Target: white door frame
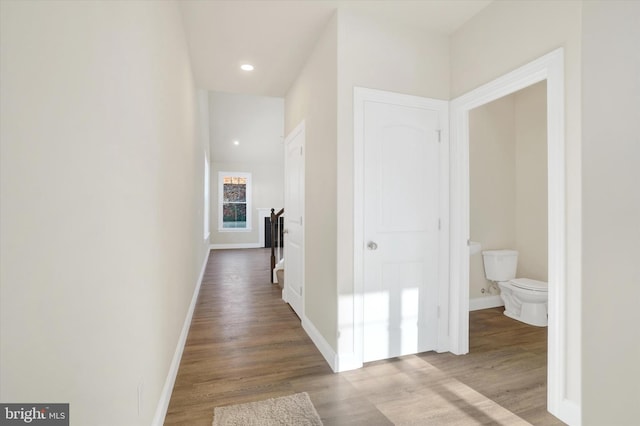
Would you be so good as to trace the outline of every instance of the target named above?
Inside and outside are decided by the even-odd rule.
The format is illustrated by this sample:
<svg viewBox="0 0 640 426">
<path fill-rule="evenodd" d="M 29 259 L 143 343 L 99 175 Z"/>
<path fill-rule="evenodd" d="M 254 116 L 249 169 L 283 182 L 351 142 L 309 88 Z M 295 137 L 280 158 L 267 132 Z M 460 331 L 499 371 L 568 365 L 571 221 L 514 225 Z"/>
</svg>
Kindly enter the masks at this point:
<svg viewBox="0 0 640 426">
<path fill-rule="evenodd" d="M 448 351 L 448 328 L 446 312 L 449 301 L 448 297 L 449 265 L 449 151 L 448 147 L 449 141 L 448 116 L 449 102 L 445 101 L 366 88 L 354 87 L 354 253 L 354 260 L 353 343 L 352 359 L 340 365 L 340 371 L 362 367 L 364 351 L 363 341 L 364 329 L 364 252 L 365 248 L 364 231 L 364 107 L 365 101 L 380 102 L 410 107 L 428 108 L 440 111 L 442 124 L 440 138 L 441 143 L 440 158 L 440 207 L 441 229 L 439 242 L 441 255 L 439 267 L 438 290 L 438 305 L 440 314 L 438 324 L 438 341 L 437 352 Z"/>
<path fill-rule="evenodd" d="M 564 112 L 564 50 L 560 48 L 468 93 L 451 101 L 451 187 L 450 258 L 451 262 L 450 351 L 456 354 L 466 354 L 469 350 L 469 262 L 468 241 L 470 237 L 469 208 L 469 111 L 541 81 L 547 80 L 547 135 L 548 157 L 548 268 L 549 293 L 548 354 L 548 410 L 557 417 L 572 424 L 579 423 L 579 408 L 566 399 L 567 344 L 566 327 L 567 323 L 566 308 L 567 295 L 566 274 L 566 225 L 565 210 L 566 206 L 565 183 L 566 178 Z"/>
<path fill-rule="evenodd" d="M 302 301 L 301 312 L 297 313 L 300 317 L 301 321 L 305 319 L 305 301 L 306 297 L 305 280 L 305 218 L 305 187 L 303 181 L 301 197 L 302 199 L 301 207 L 302 223 L 300 241 L 301 239 L 301 256 L 302 266 L 300 264 L 302 293 Z M 285 170 L 285 204 L 286 198 L 288 170 L 288 162 L 286 152 L 288 144 L 299 135 L 302 134 L 302 145 L 303 153 L 306 148 L 306 138 L 305 122 L 303 119 L 286 137 L 283 146 L 283 150 L 285 162 L 284 166 Z M 287 280 L 286 277 L 282 294 L 283 301 L 289 303 Z M 305 176 L 305 158 L 303 154 L 301 168 L 302 175 Z M 290 256 L 287 261 L 286 250 L 284 250 L 285 268 L 285 272 L 287 269 L 287 262 L 291 262 Z M 287 225 L 287 206 L 285 205 L 284 215 L 285 219 L 285 230 Z M 286 241 L 283 248 L 286 249 Z"/>
</svg>

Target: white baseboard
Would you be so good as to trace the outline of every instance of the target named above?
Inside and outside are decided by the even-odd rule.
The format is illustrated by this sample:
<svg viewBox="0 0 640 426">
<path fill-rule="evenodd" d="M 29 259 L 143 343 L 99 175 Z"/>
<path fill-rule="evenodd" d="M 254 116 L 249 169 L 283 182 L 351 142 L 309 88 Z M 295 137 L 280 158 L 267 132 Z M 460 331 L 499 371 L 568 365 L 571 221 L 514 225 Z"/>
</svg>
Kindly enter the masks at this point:
<svg viewBox="0 0 640 426">
<path fill-rule="evenodd" d="M 350 353 L 346 354 L 342 354 L 338 356 L 336 368 L 333 369 L 335 373 L 358 369 L 363 367 L 362 359 L 357 357 L 356 357 L 354 353 Z"/>
<path fill-rule="evenodd" d="M 581 425 L 581 408 L 579 404 L 573 401 L 567 399 L 563 399 L 559 404 L 557 413 L 550 413 L 552 414 L 564 422 L 568 425 L 575 426 Z"/>
<path fill-rule="evenodd" d="M 185 318 L 182 329 L 174 354 L 156 410 L 152 424 L 154 426 L 162 426 L 164 422 L 168 408 L 172 392 L 178 372 L 179 366 L 186 342 L 187 337 L 194 312 L 196 303 L 202 283 L 210 252 L 208 249 L 193 293 L 192 299 Z"/>
<path fill-rule="evenodd" d="M 260 248 L 264 248 L 258 243 L 238 243 L 234 244 L 212 244 L 210 245 L 210 249 L 216 250 L 223 249 L 241 249 Z"/>
<path fill-rule="evenodd" d="M 497 307 L 504 306 L 504 303 L 502 299 L 498 294 L 493 296 L 489 296 L 477 298 L 473 298 L 469 300 L 469 311 L 473 311 L 491 308 Z"/>
<path fill-rule="evenodd" d="M 331 368 L 335 372 L 337 368 L 337 357 L 336 353 L 312 323 L 305 316 L 302 322 L 302 326 L 317 348 L 323 356 Z"/>
</svg>

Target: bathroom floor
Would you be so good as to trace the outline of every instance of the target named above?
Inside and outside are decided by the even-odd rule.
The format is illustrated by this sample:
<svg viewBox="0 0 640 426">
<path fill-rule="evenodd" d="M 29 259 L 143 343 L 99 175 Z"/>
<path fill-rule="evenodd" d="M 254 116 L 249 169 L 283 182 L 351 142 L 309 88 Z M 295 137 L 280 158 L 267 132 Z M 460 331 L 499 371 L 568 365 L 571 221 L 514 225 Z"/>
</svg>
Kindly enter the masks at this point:
<svg viewBox="0 0 640 426">
<path fill-rule="evenodd" d="M 528 325 L 504 316 L 503 307 L 470 312 L 470 353 L 464 356 L 429 352 L 417 355 L 534 425 L 565 425 L 546 411 L 547 337 L 547 328 Z"/>
</svg>

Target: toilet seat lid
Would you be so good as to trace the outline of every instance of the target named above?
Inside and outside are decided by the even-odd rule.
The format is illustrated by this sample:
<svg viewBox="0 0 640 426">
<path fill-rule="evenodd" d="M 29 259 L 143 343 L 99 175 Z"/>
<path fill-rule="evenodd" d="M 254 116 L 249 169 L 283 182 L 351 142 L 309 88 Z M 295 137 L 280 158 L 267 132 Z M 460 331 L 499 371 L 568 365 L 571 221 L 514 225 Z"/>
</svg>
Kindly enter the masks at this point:
<svg viewBox="0 0 640 426">
<path fill-rule="evenodd" d="M 532 290 L 537 291 L 548 291 L 548 283 L 536 280 L 525 278 L 517 278 L 519 279 L 514 279 L 510 281 L 513 285 L 520 288 Z"/>
</svg>

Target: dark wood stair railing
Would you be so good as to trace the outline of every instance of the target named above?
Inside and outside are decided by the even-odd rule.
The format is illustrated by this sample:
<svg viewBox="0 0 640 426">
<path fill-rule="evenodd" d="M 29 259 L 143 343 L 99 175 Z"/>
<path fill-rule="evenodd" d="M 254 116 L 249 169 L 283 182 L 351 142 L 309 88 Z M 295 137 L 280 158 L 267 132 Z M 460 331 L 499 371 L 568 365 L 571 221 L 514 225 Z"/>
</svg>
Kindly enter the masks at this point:
<svg viewBox="0 0 640 426">
<path fill-rule="evenodd" d="M 282 234 L 279 229 L 280 223 L 280 218 L 284 212 L 284 208 L 280 209 L 276 214 L 274 207 L 271 210 L 270 222 L 271 232 L 271 258 L 270 279 L 272 284 L 274 281 L 273 276 L 273 272 L 275 268 L 276 264 L 276 255 L 275 249 L 277 243 L 279 248 L 282 246 L 281 239 Z"/>
</svg>

